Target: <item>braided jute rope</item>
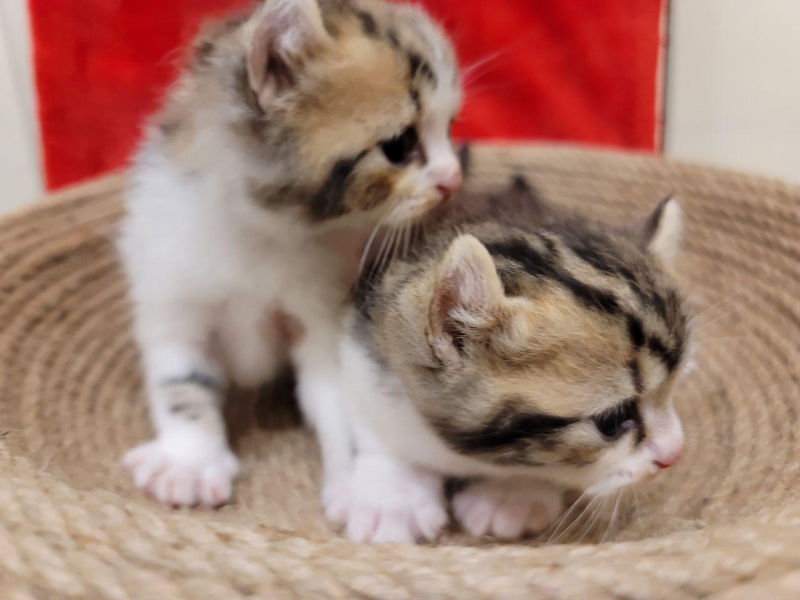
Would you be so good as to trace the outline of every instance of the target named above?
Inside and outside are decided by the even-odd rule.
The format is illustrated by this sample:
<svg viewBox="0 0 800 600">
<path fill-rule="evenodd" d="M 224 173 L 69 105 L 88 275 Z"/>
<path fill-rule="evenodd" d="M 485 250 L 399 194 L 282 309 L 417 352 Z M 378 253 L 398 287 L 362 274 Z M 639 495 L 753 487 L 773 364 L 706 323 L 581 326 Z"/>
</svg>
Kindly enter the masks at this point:
<svg viewBox="0 0 800 600">
<path fill-rule="evenodd" d="M 763 179 L 643 157 L 560 148 L 475 148 L 473 174 L 488 190 L 517 172 L 524 173 L 540 194 L 619 223 L 644 215 L 661 196 L 678 194 L 688 219 L 679 275 L 695 311 L 696 368 L 676 389 L 677 406 L 687 428 L 687 452 L 679 465 L 637 490 L 634 508 L 620 508 L 613 524 L 598 518 L 598 536 L 580 524 L 562 540 L 584 538 L 584 542 L 498 544 L 469 541 L 453 533 L 432 547 L 352 545 L 326 526 L 318 500 L 318 459 L 314 441 L 289 418 L 276 390 L 270 398 L 244 394 L 229 403 L 232 435 L 244 465 L 234 504 L 217 511 L 171 511 L 137 494 L 117 460 L 124 450 L 150 436 L 137 353 L 131 341 L 129 307 L 112 241 L 120 216 L 123 179 L 113 178 L 74 190 L 0 222 L 0 598 L 369 598 L 392 599 L 419 598 L 800 598 L 800 189 Z"/>
</svg>

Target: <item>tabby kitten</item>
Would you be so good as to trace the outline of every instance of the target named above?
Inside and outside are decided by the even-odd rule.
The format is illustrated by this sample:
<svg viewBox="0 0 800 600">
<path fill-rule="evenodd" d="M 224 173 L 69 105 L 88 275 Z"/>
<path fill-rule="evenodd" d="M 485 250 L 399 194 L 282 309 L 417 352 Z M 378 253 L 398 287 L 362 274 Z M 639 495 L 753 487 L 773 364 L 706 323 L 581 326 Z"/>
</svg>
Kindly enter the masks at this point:
<svg viewBox="0 0 800 600">
<path fill-rule="evenodd" d="M 444 477 L 479 478 L 453 498 L 454 517 L 472 534 L 514 538 L 530 530 L 544 530 L 561 512 L 564 487 L 581 488 L 592 494 L 606 494 L 674 464 L 680 456 L 683 440 L 681 425 L 670 401 L 670 390 L 687 349 L 687 317 L 681 297 L 666 272 L 677 248 L 682 216 L 676 200 L 663 201 L 643 227 L 620 231 L 545 207 L 521 185 L 503 198 L 455 202 L 463 214 L 450 213 L 407 255 L 360 283 L 341 350 L 356 441 L 356 455 L 349 493 L 329 508 L 329 517 L 344 524 L 352 540 L 377 542 L 433 540 L 448 521 L 443 485 Z"/>
<path fill-rule="evenodd" d="M 270 378 L 285 361 L 293 361 L 298 375 L 298 395 L 306 418 L 316 429 L 322 446 L 326 495 L 349 473 L 350 443 L 342 409 L 338 347 L 344 298 L 355 276 L 364 239 L 379 221 L 394 227 L 415 220 L 448 197 L 461 183 L 460 167 L 448 133 L 460 101 L 459 77 L 453 51 L 443 33 L 420 8 L 375 0 L 265 0 L 247 16 L 223 24 L 197 42 L 191 64 L 175 86 L 142 147 L 134 168 L 120 244 L 135 309 L 136 331 L 144 362 L 148 397 L 157 438 L 130 451 L 124 459 L 139 487 L 171 505 L 220 504 L 230 499 L 239 464 L 230 450 L 220 407 L 228 383 L 254 387 Z"/>
</svg>

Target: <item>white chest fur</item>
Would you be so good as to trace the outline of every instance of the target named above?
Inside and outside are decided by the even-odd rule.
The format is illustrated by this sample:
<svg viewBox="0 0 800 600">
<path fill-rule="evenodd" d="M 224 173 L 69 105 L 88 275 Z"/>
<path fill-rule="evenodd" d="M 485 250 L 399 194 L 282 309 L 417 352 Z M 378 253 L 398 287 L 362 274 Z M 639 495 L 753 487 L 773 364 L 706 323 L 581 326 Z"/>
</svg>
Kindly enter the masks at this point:
<svg viewBox="0 0 800 600">
<path fill-rule="evenodd" d="M 223 345 L 224 360 L 232 377 L 241 383 L 255 384 L 270 376 L 281 353 L 275 346 L 277 333 L 269 329 L 270 315 L 280 312 L 291 315 L 307 330 L 323 327 L 337 332 L 342 302 L 346 295 L 357 258 L 332 246 L 341 240 L 334 234 L 319 238 L 297 219 L 259 208 L 245 192 L 242 173 L 224 174 L 217 170 L 191 175 L 180 174 L 156 151 L 147 152 L 128 197 L 128 213 L 119 244 L 124 255 L 135 307 L 140 311 L 158 310 L 160 306 L 179 306 L 188 311 L 196 307 L 210 314 L 215 335 Z"/>
</svg>

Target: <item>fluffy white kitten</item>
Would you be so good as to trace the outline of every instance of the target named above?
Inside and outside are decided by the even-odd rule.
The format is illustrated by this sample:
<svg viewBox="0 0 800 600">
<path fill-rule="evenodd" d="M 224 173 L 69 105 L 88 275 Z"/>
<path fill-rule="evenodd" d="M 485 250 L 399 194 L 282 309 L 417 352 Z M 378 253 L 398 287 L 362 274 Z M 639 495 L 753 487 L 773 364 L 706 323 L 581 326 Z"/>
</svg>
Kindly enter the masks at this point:
<svg viewBox="0 0 800 600">
<path fill-rule="evenodd" d="M 337 346 L 343 302 L 356 271 L 365 236 L 380 221 L 395 225 L 416 219 L 446 198 L 462 181 L 448 132 L 460 99 L 455 59 L 446 38 L 419 8 L 369 0 L 267 0 L 249 16 L 223 24 L 197 42 L 192 63 L 176 85 L 137 157 L 119 245 L 129 281 L 156 437 L 124 456 L 138 486 L 170 505 L 218 505 L 229 500 L 239 464 L 229 447 L 220 406 L 229 382 L 252 387 L 272 377 L 287 360 L 296 366 L 300 406 L 320 438 L 328 496 L 349 468 L 351 446 L 342 410 Z"/>
</svg>

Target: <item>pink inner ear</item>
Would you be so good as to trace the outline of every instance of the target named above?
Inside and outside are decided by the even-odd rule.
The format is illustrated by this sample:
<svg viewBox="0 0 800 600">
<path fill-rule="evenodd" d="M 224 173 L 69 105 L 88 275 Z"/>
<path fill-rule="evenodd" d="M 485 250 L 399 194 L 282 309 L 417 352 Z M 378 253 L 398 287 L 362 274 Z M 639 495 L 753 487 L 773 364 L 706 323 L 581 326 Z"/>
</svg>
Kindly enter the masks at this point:
<svg viewBox="0 0 800 600">
<path fill-rule="evenodd" d="M 256 93 L 260 95 L 265 86 L 272 83 L 277 90 L 288 88 L 295 84 L 295 75 L 289 63 L 289 57 L 279 52 L 274 43 L 273 33 L 265 28 L 260 27 L 256 33 L 250 50 L 249 67 L 249 73 L 251 85 Z"/>
<path fill-rule="evenodd" d="M 441 318 L 446 320 L 450 318 L 457 312 L 462 312 L 473 315 L 480 315 L 489 311 L 495 302 L 492 285 L 487 279 L 487 273 L 482 270 L 481 265 L 466 263 L 457 266 L 440 280 L 438 288 L 439 292 L 438 306 Z"/>
<path fill-rule="evenodd" d="M 453 297 L 453 302 L 468 312 L 473 313 L 480 313 L 490 310 L 496 301 L 495 294 L 491 278 L 497 276 L 492 272 L 482 262 L 480 257 L 469 256 L 464 258 L 462 262 L 450 278 Z"/>
<path fill-rule="evenodd" d="M 453 338 L 460 333 L 457 318 L 476 325 L 490 317 L 495 308 L 499 306 L 503 297 L 502 285 L 489 252 L 478 239 L 470 235 L 462 235 L 451 243 L 440 265 L 434 291 L 433 305 L 431 309 L 432 328 L 436 332 L 450 334 Z"/>
<path fill-rule="evenodd" d="M 435 293 L 432 310 L 433 324 L 435 329 L 448 333 L 448 324 L 451 320 L 451 317 L 457 304 L 457 282 L 454 277 L 449 275 L 444 277 L 437 283 Z"/>
<path fill-rule="evenodd" d="M 451 363 L 458 360 L 464 346 L 464 334 L 458 322 L 454 317 L 458 304 L 458 282 L 451 276 L 446 276 L 437 281 L 429 316 L 430 324 L 431 345 L 436 355 L 445 363 Z"/>
<path fill-rule="evenodd" d="M 260 18 L 249 47 L 248 70 L 252 87 L 258 94 L 271 82 L 279 89 L 291 86 L 295 83 L 295 71 L 309 47 L 320 43 L 326 35 L 316 0 L 282 0 L 262 9 Z"/>
<path fill-rule="evenodd" d="M 455 241 L 448 252 L 446 273 L 441 284 L 449 288 L 453 297 L 453 303 L 469 313 L 478 314 L 490 311 L 499 301 L 503 294 L 501 284 L 492 259 L 485 247 L 476 239 L 471 236 L 466 236 Z"/>
<path fill-rule="evenodd" d="M 258 95 L 266 84 L 267 76 L 267 65 L 269 53 L 269 32 L 264 23 L 260 23 L 253 35 L 249 49 L 248 64 L 248 74 L 251 86 Z"/>
</svg>

